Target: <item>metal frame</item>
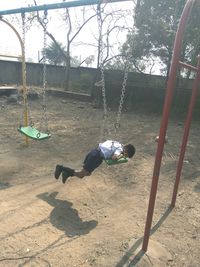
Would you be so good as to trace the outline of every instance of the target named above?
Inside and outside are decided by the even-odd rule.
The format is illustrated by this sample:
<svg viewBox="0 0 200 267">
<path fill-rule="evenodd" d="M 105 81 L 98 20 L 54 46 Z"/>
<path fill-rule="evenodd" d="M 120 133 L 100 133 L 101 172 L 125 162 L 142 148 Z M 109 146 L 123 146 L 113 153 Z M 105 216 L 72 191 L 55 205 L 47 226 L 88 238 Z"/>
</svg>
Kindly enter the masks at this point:
<svg viewBox="0 0 200 267">
<path fill-rule="evenodd" d="M 27 126 L 28 124 L 28 111 L 27 96 L 27 92 L 26 75 L 26 67 L 25 56 L 25 52 L 24 45 L 22 39 L 20 35 L 13 25 L 11 24 L 6 20 L 5 20 L 1 17 L 0 16 L 0 21 L 4 23 L 11 28 L 17 37 L 19 41 L 21 49 L 21 56 L 14 56 L 0 55 L 1 56 L 5 57 L 18 58 L 22 63 L 22 91 L 24 96 L 23 100 L 24 98 L 24 125 Z M 25 142 L 27 146 L 28 144 L 28 138 L 26 136 Z"/>
<path fill-rule="evenodd" d="M 196 0 L 188 0 L 185 6 L 181 17 L 176 35 L 174 46 L 172 61 L 170 69 L 169 78 L 167 83 L 166 94 L 163 111 L 159 135 L 158 145 L 155 160 L 149 201 L 143 243 L 142 249 L 145 253 L 147 250 L 150 234 L 155 203 L 156 197 L 161 164 L 167 129 L 171 104 L 172 102 L 176 79 L 177 69 L 180 67 L 188 68 L 197 73 L 193 86 L 193 90 L 190 102 L 186 119 L 183 137 L 180 152 L 175 181 L 173 194 L 171 202 L 172 209 L 175 205 L 175 204 L 183 163 L 190 128 L 195 101 L 198 93 L 198 89 L 200 82 L 200 59 L 199 57 L 197 67 L 191 66 L 185 63 L 179 61 L 181 50 L 181 46 L 185 29 L 192 7 Z M 130 0 L 109 0 L 105 1 L 89 0 L 81 0 L 77 1 L 65 2 L 55 4 L 38 6 L 16 9 L 0 11 L 0 16 L 4 15 L 37 11 L 82 6 L 116 2 L 128 1 Z"/>
<path fill-rule="evenodd" d="M 110 3 L 117 2 L 121 2 L 130 1 L 132 0 L 75 0 L 77 1 L 72 1 L 45 5 L 34 6 L 8 10 L 0 11 L 0 16 L 5 15 L 21 13 L 31 12 L 44 10 L 57 9 L 74 7 L 90 5 L 96 5 Z"/>
<path fill-rule="evenodd" d="M 169 114 L 174 92 L 176 80 L 177 71 L 179 67 L 189 68 L 197 73 L 196 77 L 194 81 L 192 90 L 192 94 L 185 123 L 185 125 L 181 147 L 180 152 L 179 159 L 177 167 L 176 176 L 171 204 L 171 208 L 175 207 L 175 203 L 180 179 L 183 163 L 189 133 L 195 101 L 198 93 L 198 88 L 200 84 L 200 59 L 199 57 L 197 67 L 191 66 L 188 64 L 179 61 L 180 56 L 181 52 L 181 47 L 187 22 L 189 18 L 191 11 L 196 0 L 188 0 L 186 4 L 182 13 L 175 39 L 173 53 L 172 61 L 170 69 L 169 76 L 167 84 L 166 93 L 159 135 L 159 139 L 157 149 L 154 166 L 151 188 L 145 228 L 144 235 L 142 250 L 146 252 L 147 250 L 150 234 L 155 203 L 158 183 L 160 171 L 163 152 L 169 117 Z"/>
</svg>

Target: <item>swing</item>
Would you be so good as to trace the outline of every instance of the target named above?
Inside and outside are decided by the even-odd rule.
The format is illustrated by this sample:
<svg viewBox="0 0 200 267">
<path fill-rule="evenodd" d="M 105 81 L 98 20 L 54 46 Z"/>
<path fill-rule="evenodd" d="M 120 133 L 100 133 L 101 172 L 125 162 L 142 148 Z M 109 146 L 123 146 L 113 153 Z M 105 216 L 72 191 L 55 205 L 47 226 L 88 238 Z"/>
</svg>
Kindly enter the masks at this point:
<svg viewBox="0 0 200 267">
<path fill-rule="evenodd" d="M 25 125 L 20 125 L 17 130 L 22 134 L 29 138 L 37 141 L 47 139 L 51 137 L 51 135 L 47 128 L 46 132 L 39 131 L 38 129 L 34 127 L 30 117 L 29 115 L 30 121 L 30 125 L 28 125 L 28 102 L 27 98 L 26 79 L 26 75 L 25 54 L 25 15 L 26 14 L 22 13 L 22 19 L 23 39 L 23 43 L 24 59 L 22 63 L 23 63 L 23 83 L 24 91 L 23 89 L 24 105 L 24 115 Z M 46 80 L 46 41 L 47 21 L 48 23 L 47 16 L 47 12 L 45 12 L 43 21 L 44 23 L 44 47 L 43 52 L 44 50 L 43 63 L 43 108 L 44 114 L 43 116 L 47 121 L 46 116 L 46 105 L 45 100 Z M 48 128 L 46 121 L 45 123 Z"/>
<path fill-rule="evenodd" d="M 103 58 L 103 50 L 102 45 L 103 47 L 102 32 L 102 24 L 101 26 L 102 21 L 100 8 L 100 4 L 98 7 L 98 15 L 99 35 L 100 58 L 100 64 L 101 80 L 98 84 L 102 87 L 103 107 L 104 112 L 103 117 L 103 123 L 102 123 L 105 130 L 105 125 L 107 121 L 108 115 L 105 85 L 104 69 Z M 122 84 L 121 94 L 119 104 L 116 122 L 114 125 L 115 129 L 115 136 L 120 125 L 120 121 L 122 110 L 125 94 L 127 81 L 128 77 L 128 73 L 130 65 L 131 53 L 127 53 L 127 59 L 125 65 L 124 72 L 124 76 Z M 103 161 L 109 166 L 119 164 L 126 163 L 128 162 L 128 158 L 124 156 L 123 156 L 118 159 L 108 159 Z"/>
<path fill-rule="evenodd" d="M 35 128 L 32 126 L 25 126 L 27 127 L 20 126 L 18 129 L 19 132 L 32 139 L 37 140 L 42 140 L 50 138 L 52 136 L 48 133 L 43 133 L 39 131 Z"/>
<path fill-rule="evenodd" d="M 124 157 L 118 158 L 120 159 L 116 159 L 114 160 L 115 159 L 110 159 L 104 160 L 106 164 L 110 166 L 110 165 L 114 165 L 123 163 L 127 163 L 128 161 L 128 159 L 127 158 L 123 156 Z"/>
</svg>

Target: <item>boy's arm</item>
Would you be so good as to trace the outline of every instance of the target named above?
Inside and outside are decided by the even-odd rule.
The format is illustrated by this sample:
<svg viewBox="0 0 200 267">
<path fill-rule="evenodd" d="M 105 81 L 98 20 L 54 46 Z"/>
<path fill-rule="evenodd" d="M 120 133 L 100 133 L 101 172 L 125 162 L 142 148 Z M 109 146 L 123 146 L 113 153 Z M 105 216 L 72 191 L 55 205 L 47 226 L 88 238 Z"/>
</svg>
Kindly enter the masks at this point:
<svg viewBox="0 0 200 267">
<path fill-rule="evenodd" d="M 117 160 L 121 158 L 122 156 L 123 158 L 123 153 L 122 152 L 119 154 L 113 154 L 112 159 L 113 160 Z"/>
</svg>

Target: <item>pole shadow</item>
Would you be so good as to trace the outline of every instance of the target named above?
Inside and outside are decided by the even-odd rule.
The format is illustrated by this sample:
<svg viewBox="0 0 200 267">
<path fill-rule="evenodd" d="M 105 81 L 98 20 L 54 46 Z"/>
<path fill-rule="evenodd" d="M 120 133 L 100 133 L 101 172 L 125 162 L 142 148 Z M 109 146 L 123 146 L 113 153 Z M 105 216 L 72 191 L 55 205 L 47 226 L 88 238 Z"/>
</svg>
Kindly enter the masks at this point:
<svg viewBox="0 0 200 267">
<path fill-rule="evenodd" d="M 54 207 L 49 216 L 51 222 L 53 226 L 62 231 L 70 238 L 76 236 L 85 235 L 87 234 L 93 229 L 97 226 L 98 222 L 95 220 L 88 221 L 84 221 L 79 217 L 78 212 L 77 210 L 72 208 L 73 203 L 70 202 L 65 200 L 56 199 L 58 192 L 54 192 L 50 193 L 46 192 L 38 195 L 36 196 L 46 202 L 53 207 Z"/>
<path fill-rule="evenodd" d="M 142 249 L 136 254 L 132 260 L 130 260 L 134 253 L 143 242 L 143 240 L 144 236 L 143 236 L 134 243 L 133 245 L 122 258 L 117 264 L 115 267 L 124 267 L 122 266 L 131 267 L 136 266 L 139 261 L 141 260 L 145 253 Z M 159 227 L 160 227 L 172 211 L 173 207 L 169 206 L 159 220 L 152 228 L 150 232 L 150 236 L 157 231 Z"/>
</svg>

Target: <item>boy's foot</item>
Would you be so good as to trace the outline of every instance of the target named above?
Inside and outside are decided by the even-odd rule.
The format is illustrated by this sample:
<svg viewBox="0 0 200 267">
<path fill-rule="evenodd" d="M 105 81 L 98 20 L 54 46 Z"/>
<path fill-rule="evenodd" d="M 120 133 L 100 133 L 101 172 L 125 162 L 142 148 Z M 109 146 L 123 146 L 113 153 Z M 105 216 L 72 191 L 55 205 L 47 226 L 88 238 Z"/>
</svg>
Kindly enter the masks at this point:
<svg viewBox="0 0 200 267">
<path fill-rule="evenodd" d="M 61 165 L 56 165 L 54 176 L 57 180 L 58 179 L 63 169 L 63 166 Z"/>
<path fill-rule="evenodd" d="M 71 176 L 73 176 L 74 170 L 70 168 L 64 167 L 62 173 L 62 182 L 65 183 L 67 179 Z"/>
<path fill-rule="evenodd" d="M 68 172 L 64 171 L 62 173 L 62 179 L 63 185 L 66 181 L 70 176 Z"/>
</svg>

